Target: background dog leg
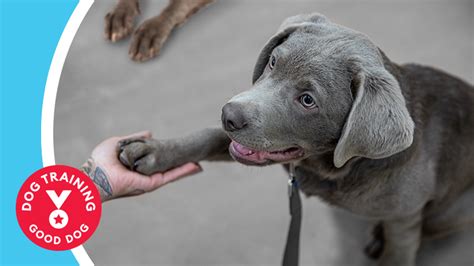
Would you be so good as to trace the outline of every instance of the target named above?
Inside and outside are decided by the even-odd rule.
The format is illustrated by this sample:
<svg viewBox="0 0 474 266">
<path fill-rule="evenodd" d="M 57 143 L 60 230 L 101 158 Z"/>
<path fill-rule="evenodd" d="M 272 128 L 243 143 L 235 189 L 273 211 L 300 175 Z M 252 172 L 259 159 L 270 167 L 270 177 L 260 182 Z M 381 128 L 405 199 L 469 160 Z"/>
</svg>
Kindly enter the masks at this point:
<svg viewBox="0 0 474 266">
<path fill-rule="evenodd" d="M 138 0 L 119 0 L 114 9 L 105 16 L 105 38 L 110 41 L 115 42 L 129 36 L 133 30 L 134 26 L 135 19 L 140 13 Z"/>
<path fill-rule="evenodd" d="M 148 60 L 158 55 L 163 45 L 174 28 L 182 24 L 192 15 L 206 5 L 214 1 L 215 0 L 170 0 L 169 5 L 157 16 L 147 20 L 141 24 L 139 28 L 135 31 L 129 51 L 129 56 L 136 61 L 143 61 Z"/>
<path fill-rule="evenodd" d="M 129 168 L 138 172 L 148 175 L 158 172 L 163 172 L 170 169 L 188 162 L 198 162 L 204 160 L 231 160 L 228 150 L 230 140 L 222 129 L 218 128 L 208 128 L 182 138 L 163 140 L 137 138 L 127 139 L 119 142 L 119 158 L 122 163 Z"/>
<path fill-rule="evenodd" d="M 421 240 L 421 232 L 422 216 L 421 211 L 407 217 L 386 221 L 383 222 L 384 239 L 384 248 L 382 256 L 379 262 L 379 266 L 397 266 L 401 265 L 408 266 L 414 266 L 416 261 L 416 256 Z"/>
</svg>

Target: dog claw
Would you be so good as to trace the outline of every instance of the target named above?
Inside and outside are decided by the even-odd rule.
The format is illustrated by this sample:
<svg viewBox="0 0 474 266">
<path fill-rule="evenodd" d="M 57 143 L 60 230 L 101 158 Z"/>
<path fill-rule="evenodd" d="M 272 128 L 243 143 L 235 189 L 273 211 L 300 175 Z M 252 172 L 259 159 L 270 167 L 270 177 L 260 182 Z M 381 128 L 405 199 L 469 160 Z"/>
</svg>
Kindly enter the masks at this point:
<svg viewBox="0 0 474 266">
<path fill-rule="evenodd" d="M 133 165 L 132 170 L 131 168 L 132 171 L 136 171 L 139 165 L 138 161 L 136 161 Z"/>
<path fill-rule="evenodd" d="M 131 168 L 130 165 L 131 165 L 128 159 L 128 158 L 124 152 L 120 152 L 119 157 L 119 159 L 123 165 L 130 169 Z M 121 149 L 123 149 L 122 147 Z"/>
</svg>

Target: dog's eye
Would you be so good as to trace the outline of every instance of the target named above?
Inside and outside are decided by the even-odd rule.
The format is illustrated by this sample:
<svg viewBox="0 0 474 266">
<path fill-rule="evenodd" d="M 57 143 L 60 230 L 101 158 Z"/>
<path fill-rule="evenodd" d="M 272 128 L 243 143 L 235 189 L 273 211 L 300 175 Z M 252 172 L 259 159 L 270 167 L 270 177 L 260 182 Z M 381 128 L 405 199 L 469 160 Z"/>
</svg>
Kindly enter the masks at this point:
<svg viewBox="0 0 474 266">
<path fill-rule="evenodd" d="M 276 59 L 274 55 L 273 54 L 270 58 L 269 63 L 269 68 L 272 69 L 273 69 L 276 63 Z"/>
<path fill-rule="evenodd" d="M 308 94 L 304 94 L 299 97 L 299 101 L 302 105 L 304 107 L 308 109 L 312 109 L 312 108 L 316 107 L 316 104 L 313 98 Z"/>
</svg>

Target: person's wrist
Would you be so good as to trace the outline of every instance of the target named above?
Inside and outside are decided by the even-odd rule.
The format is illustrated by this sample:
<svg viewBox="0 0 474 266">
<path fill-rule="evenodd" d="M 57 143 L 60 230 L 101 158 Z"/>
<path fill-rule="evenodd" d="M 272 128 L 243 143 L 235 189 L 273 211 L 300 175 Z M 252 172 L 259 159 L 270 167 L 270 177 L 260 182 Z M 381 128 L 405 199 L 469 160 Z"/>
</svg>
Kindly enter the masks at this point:
<svg viewBox="0 0 474 266">
<path fill-rule="evenodd" d="M 79 169 L 84 172 L 89 178 L 91 178 L 99 192 L 102 203 L 113 198 L 113 191 L 109 181 L 109 177 L 106 171 L 102 167 L 98 166 L 93 158 L 89 158 Z"/>
</svg>

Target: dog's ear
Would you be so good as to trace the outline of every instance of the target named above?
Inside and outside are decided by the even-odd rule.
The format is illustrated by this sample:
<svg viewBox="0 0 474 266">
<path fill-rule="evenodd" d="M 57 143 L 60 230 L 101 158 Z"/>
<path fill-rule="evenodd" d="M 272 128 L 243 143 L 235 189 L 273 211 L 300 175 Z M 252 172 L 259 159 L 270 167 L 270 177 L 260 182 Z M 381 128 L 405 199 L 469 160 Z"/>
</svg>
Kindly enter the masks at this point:
<svg viewBox="0 0 474 266">
<path fill-rule="evenodd" d="M 284 21 L 279 28 L 276 34 L 270 38 L 270 39 L 264 46 L 258 57 L 256 64 L 254 68 L 252 79 L 252 83 L 256 82 L 262 74 L 268 62 L 270 56 L 275 47 L 283 43 L 288 37 L 291 34 L 297 30 L 306 27 L 310 27 L 323 22 L 326 22 L 327 20 L 323 15 L 316 13 L 310 14 L 305 14 L 293 16 L 286 19 Z"/>
<path fill-rule="evenodd" d="M 339 168 L 341 167 L 350 159 L 357 156 L 374 159 L 378 159 L 387 157 L 404 150 L 412 144 L 414 131 L 414 123 L 407 109 L 406 104 L 399 85 L 395 77 L 382 67 L 378 67 L 374 69 L 366 70 L 362 69 L 355 72 L 352 82 L 352 88 L 356 96 L 349 114 L 344 126 L 339 140 L 334 153 L 334 165 Z"/>
</svg>

